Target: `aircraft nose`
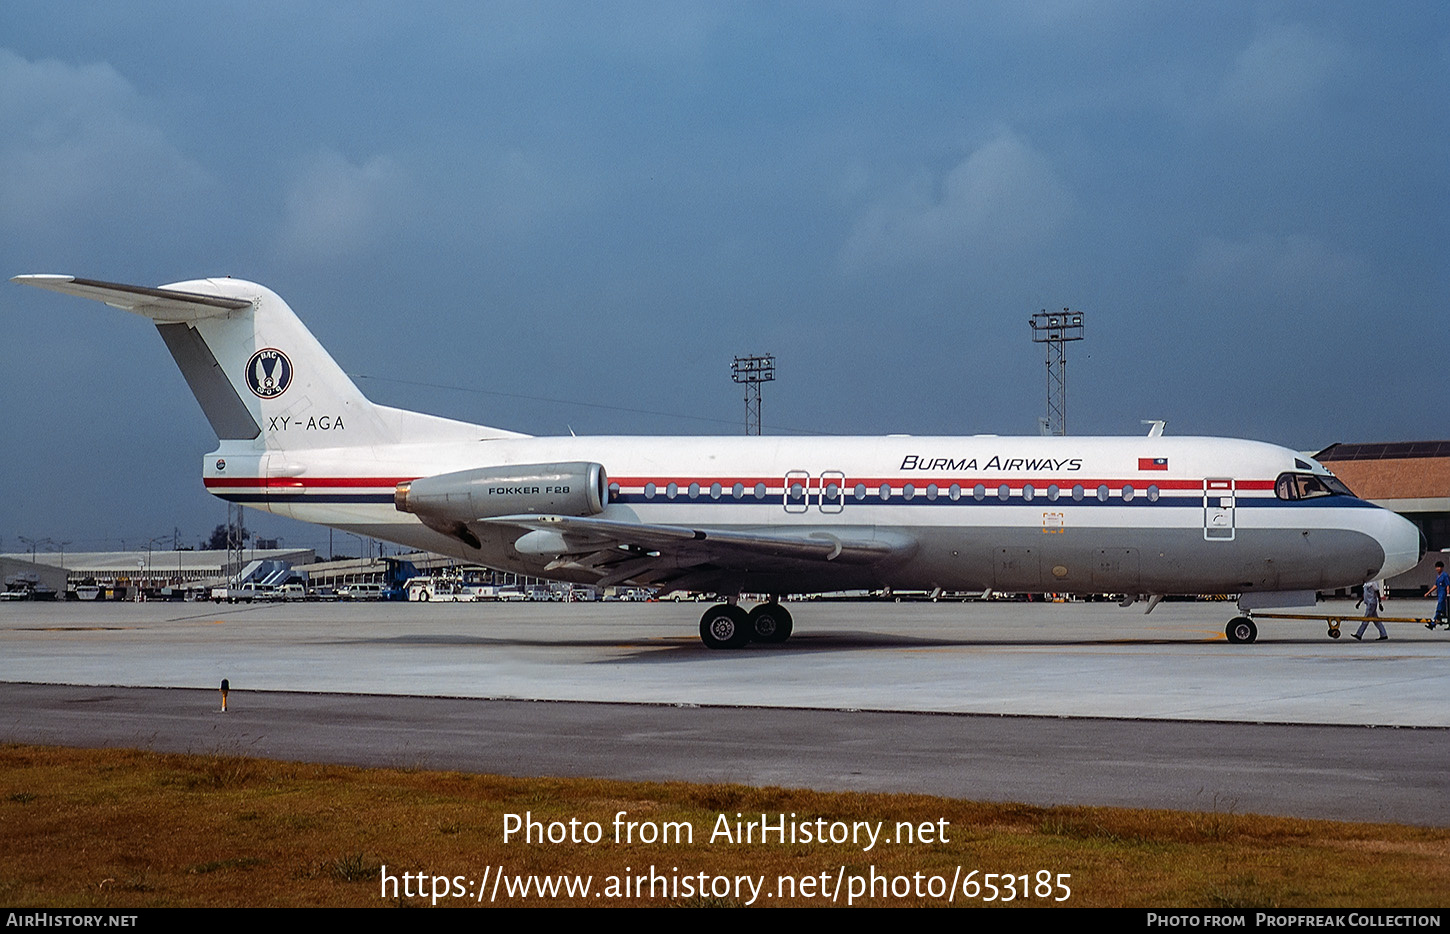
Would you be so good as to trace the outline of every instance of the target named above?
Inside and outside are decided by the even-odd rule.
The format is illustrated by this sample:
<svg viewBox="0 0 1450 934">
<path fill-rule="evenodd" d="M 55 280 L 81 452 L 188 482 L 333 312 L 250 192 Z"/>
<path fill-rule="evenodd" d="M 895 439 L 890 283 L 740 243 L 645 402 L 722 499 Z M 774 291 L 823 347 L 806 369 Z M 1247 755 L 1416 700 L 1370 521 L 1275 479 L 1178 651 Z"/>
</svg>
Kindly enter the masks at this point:
<svg viewBox="0 0 1450 934">
<path fill-rule="evenodd" d="M 1406 572 L 1417 565 L 1425 552 L 1425 540 L 1419 529 L 1407 519 L 1386 509 L 1381 519 L 1381 527 L 1375 535 L 1385 554 L 1384 563 L 1379 574 L 1379 578 L 1387 578 Z"/>
</svg>

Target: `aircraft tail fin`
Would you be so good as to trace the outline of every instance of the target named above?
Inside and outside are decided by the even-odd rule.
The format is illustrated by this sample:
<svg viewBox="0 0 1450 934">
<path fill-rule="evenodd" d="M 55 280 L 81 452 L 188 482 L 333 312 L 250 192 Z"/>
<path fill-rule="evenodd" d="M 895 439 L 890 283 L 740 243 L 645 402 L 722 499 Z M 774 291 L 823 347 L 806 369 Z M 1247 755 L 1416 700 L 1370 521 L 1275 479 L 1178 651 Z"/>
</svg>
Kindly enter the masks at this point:
<svg viewBox="0 0 1450 934">
<path fill-rule="evenodd" d="M 54 275 L 16 276 L 12 281 L 99 301 L 152 319 L 220 441 L 250 441 L 265 449 L 348 447 L 425 440 L 470 440 L 520 436 L 512 432 L 377 405 L 369 401 L 279 296 L 258 284 L 230 278 L 194 280 L 155 288 Z"/>
</svg>

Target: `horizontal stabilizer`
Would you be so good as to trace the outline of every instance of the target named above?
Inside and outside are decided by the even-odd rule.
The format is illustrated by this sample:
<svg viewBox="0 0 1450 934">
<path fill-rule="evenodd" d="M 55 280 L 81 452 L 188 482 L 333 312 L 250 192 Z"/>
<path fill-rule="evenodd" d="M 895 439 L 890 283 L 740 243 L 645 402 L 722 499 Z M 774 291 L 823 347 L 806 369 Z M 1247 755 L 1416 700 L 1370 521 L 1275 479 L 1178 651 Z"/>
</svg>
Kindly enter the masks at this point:
<svg viewBox="0 0 1450 934">
<path fill-rule="evenodd" d="M 11 278 L 14 282 L 94 300 L 153 319 L 159 323 L 190 323 L 207 318 L 221 316 L 253 305 L 251 300 L 108 282 L 63 275 L 22 275 Z"/>
<path fill-rule="evenodd" d="M 61 275 L 20 275 L 13 282 L 93 300 L 151 319 L 221 441 L 251 441 L 269 450 L 320 448 L 363 448 L 375 445 L 427 441 L 468 441 L 521 436 L 515 433 L 378 405 L 367 399 L 280 297 L 256 283 L 230 277 L 185 280 L 155 288 Z"/>
</svg>

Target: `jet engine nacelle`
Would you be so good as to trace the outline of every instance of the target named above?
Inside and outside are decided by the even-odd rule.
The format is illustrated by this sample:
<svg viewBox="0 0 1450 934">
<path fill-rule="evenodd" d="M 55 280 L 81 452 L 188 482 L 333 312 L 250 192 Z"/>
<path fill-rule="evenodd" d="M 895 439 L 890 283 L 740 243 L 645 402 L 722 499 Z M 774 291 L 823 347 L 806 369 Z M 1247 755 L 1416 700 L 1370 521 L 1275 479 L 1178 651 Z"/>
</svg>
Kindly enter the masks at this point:
<svg viewBox="0 0 1450 934">
<path fill-rule="evenodd" d="M 598 463 L 572 462 L 480 468 L 437 475 L 399 483 L 394 498 L 396 510 L 417 515 L 431 526 L 434 522 L 465 523 L 478 519 L 521 514 L 546 514 L 572 516 L 589 516 L 602 512 L 608 500 L 608 482 L 604 468 Z"/>
</svg>

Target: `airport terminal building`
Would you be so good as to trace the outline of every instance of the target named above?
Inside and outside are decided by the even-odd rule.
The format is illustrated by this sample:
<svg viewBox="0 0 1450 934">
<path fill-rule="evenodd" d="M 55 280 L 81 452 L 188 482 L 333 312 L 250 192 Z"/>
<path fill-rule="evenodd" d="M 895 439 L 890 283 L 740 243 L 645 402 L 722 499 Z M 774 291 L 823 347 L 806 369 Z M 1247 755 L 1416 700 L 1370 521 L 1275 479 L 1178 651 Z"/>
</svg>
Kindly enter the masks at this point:
<svg viewBox="0 0 1450 934">
<path fill-rule="evenodd" d="M 0 567 L 4 572 L 7 586 L 13 578 L 22 587 L 34 576 L 42 585 L 36 596 L 54 595 L 58 600 L 84 586 L 91 599 L 133 599 L 138 588 L 151 597 L 164 597 L 182 593 L 189 589 L 222 584 L 251 562 L 276 562 L 293 566 L 309 564 L 316 560 L 313 549 L 247 549 L 239 568 L 236 554 L 225 550 L 184 550 L 168 551 L 139 549 L 107 552 L 43 552 L 0 555 Z"/>
</svg>

